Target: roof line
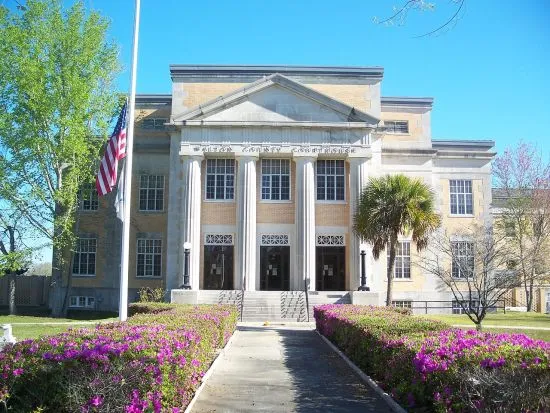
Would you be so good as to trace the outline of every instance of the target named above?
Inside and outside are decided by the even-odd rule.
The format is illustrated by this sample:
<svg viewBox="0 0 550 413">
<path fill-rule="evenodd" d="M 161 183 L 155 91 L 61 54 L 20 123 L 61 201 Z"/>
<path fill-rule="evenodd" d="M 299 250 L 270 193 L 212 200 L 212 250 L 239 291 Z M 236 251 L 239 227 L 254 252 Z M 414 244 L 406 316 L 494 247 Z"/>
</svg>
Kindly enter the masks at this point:
<svg viewBox="0 0 550 413">
<path fill-rule="evenodd" d="M 185 76 L 210 75 L 222 75 L 226 76 L 243 75 L 256 75 L 265 76 L 275 73 L 279 73 L 287 75 L 319 75 L 341 77 L 363 77 L 381 79 L 383 76 L 384 68 L 377 66 L 358 66 L 354 67 L 344 66 L 312 66 L 290 65 L 205 65 L 183 64 L 172 64 L 170 67 L 170 73 L 172 78 Z"/>
<path fill-rule="evenodd" d="M 145 104 L 171 104 L 172 100 L 172 94 L 136 94 L 136 103 Z"/>
<path fill-rule="evenodd" d="M 434 100 L 432 97 L 406 97 L 397 96 L 393 97 L 381 97 L 381 105 L 399 105 L 416 106 L 420 106 L 424 107 L 425 106 L 432 107 Z"/>
<path fill-rule="evenodd" d="M 438 146 L 455 147 L 459 146 L 464 147 L 481 147 L 490 149 L 495 146 L 495 140 L 442 140 L 432 139 L 432 146 Z"/>
</svg>

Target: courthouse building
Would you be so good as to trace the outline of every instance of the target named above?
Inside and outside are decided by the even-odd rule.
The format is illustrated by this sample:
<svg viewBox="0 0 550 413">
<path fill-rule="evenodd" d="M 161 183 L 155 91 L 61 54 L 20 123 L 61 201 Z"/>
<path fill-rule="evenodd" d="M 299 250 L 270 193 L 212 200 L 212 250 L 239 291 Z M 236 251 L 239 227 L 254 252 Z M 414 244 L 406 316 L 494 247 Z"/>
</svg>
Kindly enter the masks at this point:
<svg viewBox="0 0 550 413">
<path fill-rule="evenodd" d="M 449 230 L 490 221 L 492 141 L 436 140 L 431 135 L 432 98 L 383 96 L 383 68 L 377 67 L 235 66 L 171 65 L 172 91 L 171 95 L 137 95 L 131 212 L 129 296 L 133 301 L 140 287 L 176 289 L 183 285 L 185 245 L 188 249 L 191 290 L 300 291 L 307 285 L 310 291 L 356 291 L 360 285 L 361 249 L 366 250 L 367 285 L 382 296 L 386 289 L 386 255 L 374 261 L 368 245 L 363 245 L 353 232 L 353 215 L 360 192 L 370 177 L 399 173 L 423 179 L 434 191 L 443 223 Z M 83 190 L 77 231 L 79 239 L 70 270 L 72 274 L 71 307 L 117 310 L 118 296 L 121 226 L 114 211 L 114 193 L 98 200 L 94 190 Z M 412 265 L 417 258 L 415 247 L 406 235 L 401 238 L 395 269 L 394 298 L 399 306 L 420 300 L 452 300 L 452 296 L 435 278 Z"/>
</svg>

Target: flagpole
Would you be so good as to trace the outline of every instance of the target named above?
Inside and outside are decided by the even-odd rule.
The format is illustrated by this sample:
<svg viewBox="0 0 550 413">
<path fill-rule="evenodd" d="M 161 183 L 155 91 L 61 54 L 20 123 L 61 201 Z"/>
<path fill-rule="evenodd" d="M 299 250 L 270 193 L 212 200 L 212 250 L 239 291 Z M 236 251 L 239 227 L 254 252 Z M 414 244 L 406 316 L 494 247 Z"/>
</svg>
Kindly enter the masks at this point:
<svg viewBox="0 0 550 413">
<path fill-rule="evenodd" d="M 131 73 L 128 125 L 126 141 L 126 164 L 125 166 L 123 208 L 124 212 L 123 227 L 123 234 L 121 258 L 120 289 L 119 312 L 119 317 L 120 321 L 126 321 L 127 317 L 128 295 L 129 254 L 130 222 L 131 200 L 131 189 L 133 150 L 133 141 L 135 110 L 136 80 L 139 24 L 140 12 L 140 0 L 135 0 L 135 14 Z"/>
</svg>

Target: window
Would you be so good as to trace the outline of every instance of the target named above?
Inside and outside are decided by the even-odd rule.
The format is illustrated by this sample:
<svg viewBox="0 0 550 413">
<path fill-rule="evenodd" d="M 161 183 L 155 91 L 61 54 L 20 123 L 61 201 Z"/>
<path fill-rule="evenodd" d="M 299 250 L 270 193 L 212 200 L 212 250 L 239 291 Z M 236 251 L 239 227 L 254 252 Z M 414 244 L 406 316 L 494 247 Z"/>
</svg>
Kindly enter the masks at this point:
<svg viewBox="0 0 550 413">
<path fill-rule="evenodd" d="M 164 124 L 168 122 L 168 118 L 148 118 L 142 120 L 141 127 L 142 129 L 146 129 L 150 130 L 154 129 L 156 130 L 160 130 L 165 128 Z"/>
<path fill-rule="evenodd" d="M 290 164 L 289 160 L 279 159 L 262 159 L 262 200 L 290 200 Z"/>
<path fill-rule="evenodd" d="M 400 308 L 407 308 L 412 309 L 412 301 L 410 300 L 393 300 L 392 302 L 392 306 Z"/>
<path fill-rule="evenodd" d="M 206 200 L 234 200 L 234 179 L 235 167 L 233 159 L 208 159 L 207 162 L 206 185 Z"/>
<path fill-rule="evenodd" d="M 450 196 L 451 214 L 462 215 L 469 215 L 473 214 L 473 205 L 472 184 L 472 180 L 450 180 Z"/>
<path fill-rule="evenodd" d="M 410 279 L 411 276 L 410 271 L 410 242 L 408 241 L 398 242 L 396 250 L 396 254 L 395 261 L 393 277 L 399 279 Z M 388 253 L 388 262 L 387 264 L 389 268 L 389 250 Z"/>
<path fill-rule="evenodd" d="M 85 184 L 78 192 L 78 203 L 80 210 L 85 211 L 94 211 L 98 209 L 98 194 L 96 189 L 94 185 L 90 184 Z"/>
<path fill-rule="evenodd" d="M 452 300 L 452 314 L 466 314 L 469 312 L 468 309 L 475 310 L 477 310 L 479 306 L 479 301 L 474 299 L 469 301 L 465 300 L 460 301 L 456 300 Z"/>
<path fill-rule="evenodd" d="M 162 246 L 162 241 L 159 239 L 137 239 L 137 277 L 161 277 Z"/>
<path fill-rule="evenodd" d="M 95 275 L 95 267 L 97 242 L 95 238 L 80 238 L 77 242 L 76 250 L 74 252 L 73 259 L 72 272 L 74 275 L 87 276 Z"/>
<path fill-rule="evenodd" d="M 164 176 L 156 175 L 140 175 L 139 207 L 140 211 L 163 211 L 164 191 Z"/>
<path fill-rule="evenodd" d="M 506 237 L 513 237 L 516 235 L 515 226 L 514 222 L 511 220 L 506 220 L 504 224 L 505 234 Z"/>
<path fill-rule="evenodd" d="M 532 224 L 533 234 L 536 237 L 541 237 L 542 233 L 543 233 L 544 221 L 544 216 L 535 216 L 534 215 Z"/>
<path fill-rule="evenodd" d="M 82 296 L 71 296 L 70 299 L 70 307 L 75 308 L 94 308 L 95 306 L 95 299 L 94 297 Z"/>
<path fill-rule="evenodd" d="M 317 167 L 317 200 L 334 200 L 343 201 L 345 192 L 344 187 L 345 179 L 344 172 L 345 172 L 343 160 L 318 160 L 316 165 Z"/>
<path fill-rule="evenodd" d="M 408 134 L 409 130 L 408 121 L 402 120 L 397 120 L 395 121 L 384 121 L 384 127 L 386 128 L 386 132 L 389 133 L 393 133 Z"/>
<path fill-rule="evenodd" d="M 469 278 L 473 276 L 474 270 L 474 243 L 465 241 L 451 242 L 452 256 L 452 278 Z"/>
</svg>

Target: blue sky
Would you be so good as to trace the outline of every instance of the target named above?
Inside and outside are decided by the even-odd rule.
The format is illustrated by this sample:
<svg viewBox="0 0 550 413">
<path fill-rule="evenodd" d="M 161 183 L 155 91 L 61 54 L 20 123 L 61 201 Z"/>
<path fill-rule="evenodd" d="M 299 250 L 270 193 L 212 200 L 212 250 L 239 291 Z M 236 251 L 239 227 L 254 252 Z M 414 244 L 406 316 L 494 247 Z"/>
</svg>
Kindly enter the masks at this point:
<svg viewBox="0 0 550 413">
<path fill-rule="evenodd" d="M 437 6 L 434 12 L 410 13 L 404 26 L 390 27 L 373 24 L 373 17 L 387 17 L 402 2 L 398 0 L 350 0 L 343 2 L 318 0 L 240 1 L 221 1 L 209 0 L 186 2 L 171 0 L 156 1 L 142 0 L 137 93 L 170 93 L 169 64 L 269 64 L 382 66 L 386 69 L 381 93 L 386 96 L 429 96 L 435 98 L 433 114 L 433 137 L 437 139 L 494 139 L 499 152 L 521 139 L 535 143 L 547 158 L 550 151 L 550 128 L 546 126 L 550 118 L 550 3 L 546 0 L 511 1 L 481 0 L 466 0 L 461 18 L 453 28 L 437 36 L 413 38 L 438 26 L 452 13 L 455 7 L 449 0 L 433 0 Z M 119 78 L 119 89 L 128 90 L 134 0 L 86 0 L 86 4 L 100 11 L 112 20 L 111 36 L 121 46 L 121 54 L 126 70 Z"/>
</svg>

